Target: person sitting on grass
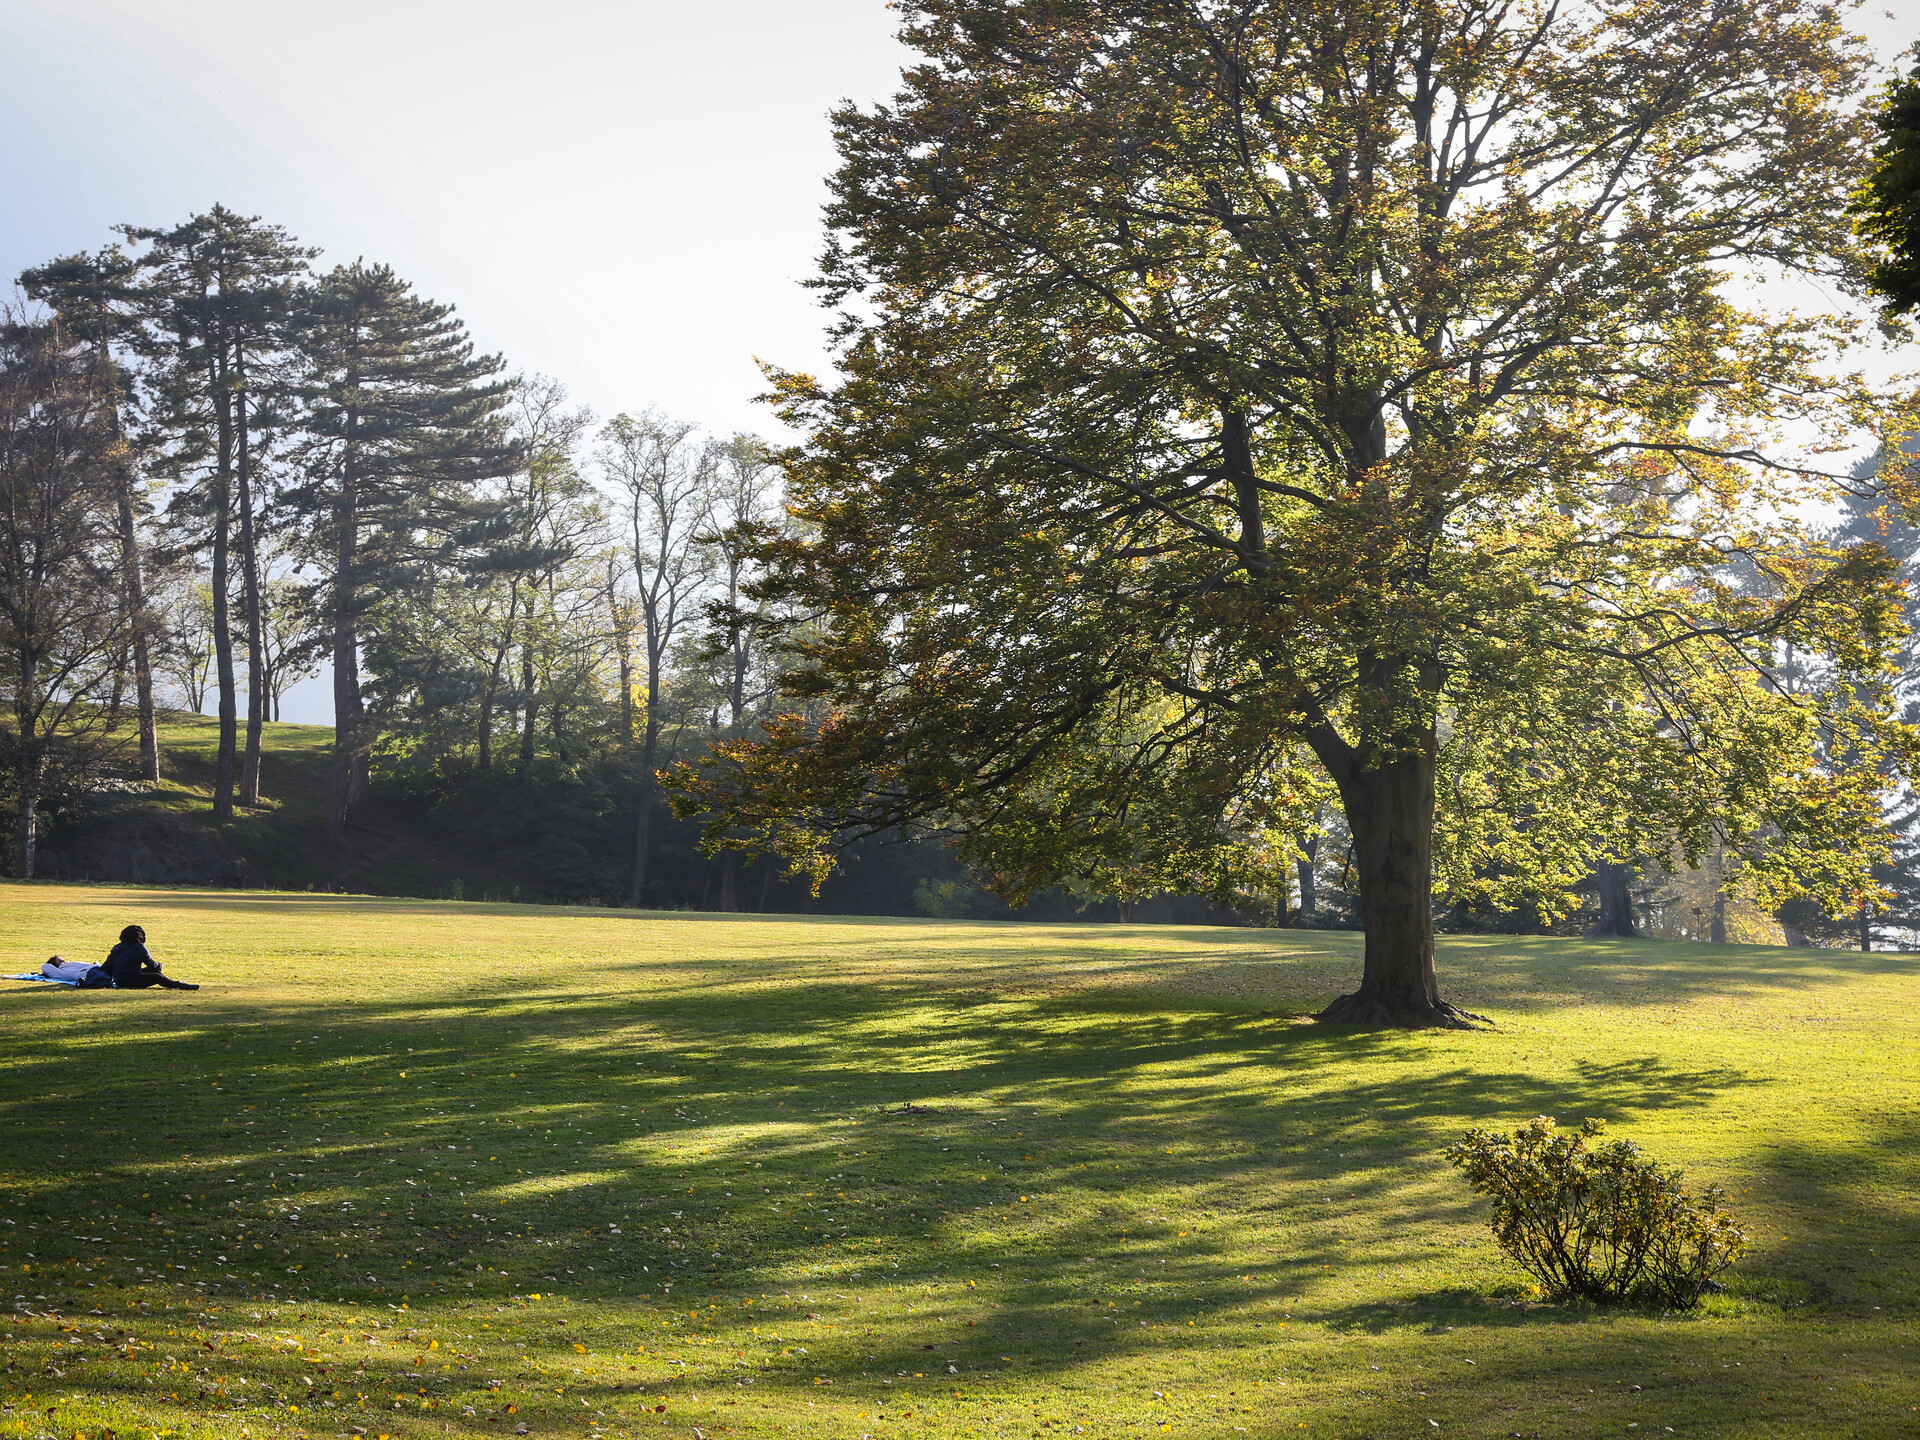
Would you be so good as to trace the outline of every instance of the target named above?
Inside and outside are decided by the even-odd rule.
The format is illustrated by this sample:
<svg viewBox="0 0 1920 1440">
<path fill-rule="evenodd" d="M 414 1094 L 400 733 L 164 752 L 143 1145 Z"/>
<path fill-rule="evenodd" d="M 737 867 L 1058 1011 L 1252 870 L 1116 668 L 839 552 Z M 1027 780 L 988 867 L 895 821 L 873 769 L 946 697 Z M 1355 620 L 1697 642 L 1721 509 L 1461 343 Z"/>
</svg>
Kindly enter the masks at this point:
<svg viewBox="0 0 1920 1440">
<path fill-rule="evenodd" d="M 165 975 L 159 963 L 151 955 L 146 946 L 146 933 L 140 925 L 130 925 L 121 931 L 119 942 L 110 952 L 104 966 L 112 977 L 115 988 L 140 988 L 157 987 L 181 990 L 198 990 L 199 985 L 179 981 Z"/>
</svg>

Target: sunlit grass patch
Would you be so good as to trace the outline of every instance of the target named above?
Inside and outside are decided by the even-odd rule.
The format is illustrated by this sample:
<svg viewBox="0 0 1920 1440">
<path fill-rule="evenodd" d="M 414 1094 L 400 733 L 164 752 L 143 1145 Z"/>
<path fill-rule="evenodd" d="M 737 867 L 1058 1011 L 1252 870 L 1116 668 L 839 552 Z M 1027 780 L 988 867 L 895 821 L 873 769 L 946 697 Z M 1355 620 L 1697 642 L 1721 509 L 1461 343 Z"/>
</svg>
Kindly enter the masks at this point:
<svg viewBox="0 0 1920 1440">
<path fill-rule="evenodd" d="M 5 888 L 0 933 L 16 951 L 77 953 L 136 918 L 198 994 L 0 991 L 0 1290 L 11 1310 L 0 1434 L 246 1436 L 658 1433 L 860 1435 L 1320 1435 L 1496 1434 L 1911 1435 L 1915 1419 L 1916 1067 L 1908 960 L 1753 948 L 1461 939 L 1443 950 L 1445 983 L 1500 1023 L 1488 1034 L 1351 1035 L 1297 1020 L 1353 978 L 1356 936 L 1150 927 L 1057 927 L 626 914 L 470 904 L 37 886 Z M 1541 1305 L 1496 1250 L 1441 1150 L 1471 1124 L 1510 1127 L 1533 1114 L 1607 1118 L 1614 1132 L 1729 1188 L 1757 1249 L 1696 1315 Z"/>
</svg>

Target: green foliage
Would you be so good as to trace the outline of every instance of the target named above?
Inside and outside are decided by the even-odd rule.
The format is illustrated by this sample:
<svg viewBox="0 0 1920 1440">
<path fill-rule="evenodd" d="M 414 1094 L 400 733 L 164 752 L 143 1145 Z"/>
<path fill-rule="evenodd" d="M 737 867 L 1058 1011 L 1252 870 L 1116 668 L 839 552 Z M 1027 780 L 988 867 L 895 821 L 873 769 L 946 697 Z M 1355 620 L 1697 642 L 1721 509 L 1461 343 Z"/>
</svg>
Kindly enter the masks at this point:
<svg viewBox="0 0 1920 1440">
<path fill-rule="evenodd" d="M 1878 765 L 1903 763 L 1886 684 L 1899 622 L 1884 553 L 1822 543 L 1794 518 L 1838 483 L 1814 453 L 1784 461 L 1790 425 L 1834 448 L 1890 415 L 1877 395 L 1831 377 L 1858 324 L 1762 311 L 1727 287 L 1744 266 L 1836 279 L 1854 273 L 1856 242 L 1836 204 L 1866 152 L 1869 127 L 1851 110 L 1869 59 L 1823 5 L 1785 2 L 1715 25 L 1685 7 L 1620 3 L 1519 14 L 1478 4 L 1158 7 L 1088 0 L 1005 7 L 925 0 L 906 6 L 906 40 L 925 56 L 891 105 L 841 111 L 823 291 L 848 309 L 833 383 L 776 373 L 787 420 L 807 437 L 789 458 L 800 531 L 768 547 L 769 596 L 795 617 L 787 692 L 808 711 L 681 779 L 692 806 L 819 871 L 843 837 L 918 822 L 949 832 L 1010 899 L 1061 880 L 1120 894 L 1139 882 L 1258 889 L 1332 787 L 1346 807 L 1360 904 L 1401 989 L 1424 988 L 1430 874 L 1451 899 L 1555 912 L 1597 861 L 1732 840 L 1753 883 L 1842 895 L 1877 859 Z M 1790 698 L 1768 676 L 1783 645 L 1831 658 L 1831 688 Z"/>
<path fill-rule="evenodd" d="M 1920 309 L 1920 67 L 1888 87 L 1877 120 L 1882 136 L 1871 173 L 1854 196 L 1854 212 L 1861 235 L 1879 252 L 1868 273 L 1870 286 L 1885 299 L 1890 315 Z"/>
<path fill-rule="evenodd" d="M 1490 1225 L 1501 1248 L 1537 1278 L 1550 1296 L 1598 1301 L 1638 1300 L 1691 1309 L 1702 1292 L 1747 1249 L 1748 1233 L 1718 1208 L 1724 1192 L 1710 1185 L 1697 1198 L 1683 1188 L 1679 1171 L 1663 1170 L 1625 1139 L 1589 1146 L 1604 1130 L 1604 1121 L 1588 1118 L 1577 1133 L 1559 1133 L 1552 1118 L 1541 1116 L 1521 1127 L 1510 1138 L 1476 1127 L 1446 1155 L 1494 1205 Z"/>
</svg>

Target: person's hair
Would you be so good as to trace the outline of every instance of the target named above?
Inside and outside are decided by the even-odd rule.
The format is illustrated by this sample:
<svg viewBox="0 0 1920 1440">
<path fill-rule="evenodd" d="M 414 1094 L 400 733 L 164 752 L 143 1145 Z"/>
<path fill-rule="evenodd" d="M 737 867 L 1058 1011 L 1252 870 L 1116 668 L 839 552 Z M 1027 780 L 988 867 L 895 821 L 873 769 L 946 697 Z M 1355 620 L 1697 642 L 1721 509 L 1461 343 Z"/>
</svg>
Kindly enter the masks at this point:
<svg viewBox="0 0 1920 1440">
<path fill-rule="evenodd" d="M 120 933 L 119 939 L 123 943 L 144 943 L 146 939 L 146 933 L 142 927 L 136 924 L 125 927 Z"/>
</svg>

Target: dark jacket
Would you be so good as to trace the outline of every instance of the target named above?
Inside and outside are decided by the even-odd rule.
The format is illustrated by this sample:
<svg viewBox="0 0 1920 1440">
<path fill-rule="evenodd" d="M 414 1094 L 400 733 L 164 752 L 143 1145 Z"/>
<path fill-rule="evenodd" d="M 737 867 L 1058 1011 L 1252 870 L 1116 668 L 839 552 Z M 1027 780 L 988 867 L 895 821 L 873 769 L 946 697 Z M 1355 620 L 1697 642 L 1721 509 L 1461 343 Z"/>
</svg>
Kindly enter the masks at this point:
<svg viewBox="0 0 1920 1440">
<path fill-rule="evenodd" d="M 105 963 L 105 967 L 117 986 L 142 974 L 159 973 L 161 968 L 148 951 L 144 943 L 132 942 L 121 942 L 112 949 Z"/>
</svg>

